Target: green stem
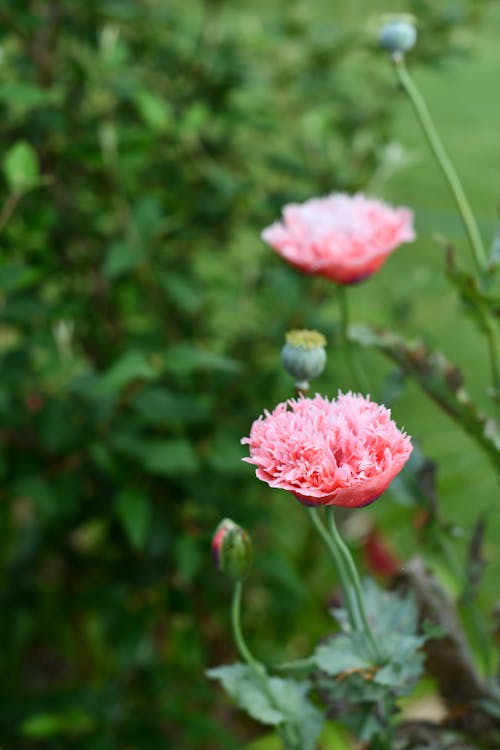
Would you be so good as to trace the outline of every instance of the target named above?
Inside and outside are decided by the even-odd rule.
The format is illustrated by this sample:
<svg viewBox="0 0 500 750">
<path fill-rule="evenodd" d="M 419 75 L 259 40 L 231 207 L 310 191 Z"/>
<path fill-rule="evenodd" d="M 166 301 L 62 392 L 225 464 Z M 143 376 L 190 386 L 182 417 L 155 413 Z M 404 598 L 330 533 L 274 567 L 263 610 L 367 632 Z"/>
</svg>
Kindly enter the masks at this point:
<svg viewBox="0 0 500 750">
<path fill-rule="evenodd" d="M 338 548 L 320 518 L 316 508 L 310 507 L 309 511 L 312 522 L 332 556 L 336 567 L 350 624 L 353 630 L 363 630 L 363 625 L 357 603 L 357 598 L 350 581 L 348 571 L 345 565 L 344 560 Z"/>
<path fill-rule="evenodd" d="M 492 320 L 490 319 L 488 324 L 486 333 L 487 337 L 490 359 L 490 363 L 492 380 L 494 387 L 493 397 L 498 401 L 500 390 L 500 377 L 499 358 L 498 343 L 495 328 Z"/>
<path fill-rule="evenodd" d="M 335 521 L 333 509 L 331 506 L 326 509 L 327 519 L 327 525 L 334 544 L 338 549 L 343 559 L 344 564 L 352 583 L 356 598 L 357 605 L 364 631 L 371 645 L 374 655 L 379 659 L 381 655 L 369 624 L 364 604 L 363 596 L 360 579 L 354 561 L 348 548 L 338 531 Z"/>
<path fill-rule="evenodd" d="M 409 98 L 416 116 L 420 124 L 432 152 L 448 184 L 457 205 L 471 248 L 473 256 L 478 272 L 482 275 L 488 268 L 487 257 L 477 225 L 462 185 L 453 165 L 446 152 L 432 120 L 430 113 L 424 100 L 408 71 L 402 56 L 393 56 L 394 67 L 399 81 Z"/>
<path fill-rule="evenodd" d="M 307 657 L 303 658 L 290 661 L 284 662 L 274 665 L 275 670 L 299 677 L 303 677 L 308 675 L 317 668 L 317 663 L 315 657 Z"/>
<path fill-rule="evenodd" d="M 475 219 L 463 187 L 452 163 L 445 150 L 431 117 L 430 113 L 424 100 L 408 71 L 403 56 L 397 56 L 392 57 L 398 79 L 409 98 L 416 116 L 421 126 L 429 146 L 448 184 L 455 201 L 467 235 L 476 267 L 481 278 L 488 272 L 488 263 L 486 251 Z M 493 384 L 496 399 L 500 390 L 500 374 L 498 344 L 495 329 L 490 325 L 486 333 Z"/>
<path fill-rule="evenodd" d="M 264 691 L 272 705 L 281 710 L 277 705 L 269 683 L 269 679 L 265 667 L 252 654 L 246 643 L 242 630 L 241 623 L 241 611 L 242 581 L 237 581 L 234 586 L 231 610 L 231 619 L 233 634 L 239 653 L 261 682 Z M 297 750 L 297 744 L 295 735 L 291 726 L 286 724 L 283 724 L 277 727 L 277 731 L 283 743 L 286 750 Z"/>
<path fill-rule="evenodd" d="M 353 353 L 352 343 L 349 337 L 349 313 L 347 292 L 346 285 L 337 285 L 339 305 L 341 337 L 347 364 L 353 379 L 354 384 L 356 389 L 361 392 L 367 392 L 369 388 L 366 377 Z"/>
<path fill-rule="evenodd" d="M 239 652 L 244 661 L 262 678 L 265 672 L 263 665 L 254 658 L 248 647 L 244 638 L 241 626 L 241 607 L 242 585 L 242 581 L 237 581 L 234 588 L 231 611 L 231 619 L 234 638 Z"/>
</svg>

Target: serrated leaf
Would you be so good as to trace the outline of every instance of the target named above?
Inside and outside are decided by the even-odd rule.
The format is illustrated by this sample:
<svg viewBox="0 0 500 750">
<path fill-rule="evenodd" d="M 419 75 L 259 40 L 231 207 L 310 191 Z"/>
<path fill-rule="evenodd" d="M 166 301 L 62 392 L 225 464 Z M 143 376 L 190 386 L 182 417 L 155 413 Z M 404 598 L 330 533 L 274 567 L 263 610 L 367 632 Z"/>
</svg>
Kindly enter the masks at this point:
<svg viewBox="0 0 500 750">
<path fill-rule="evenodd" d="M 249 666 L 237 663 L 235 664 L 209 669 L 206 674 L 211 678 L 220 680 L 224 688 L 234 699 L 240 708 L 244 710 L 253 718 L 262 723 L 276 726 L 285 721 L 284 713 L 274 705 L 264 689 L 262 682 Z"/>
<path fill-rule="evenodd" d="M 264 676 L 262 680 L 249 665 L 235 664 L 208 670 L 208 676 L 220 680 L 227 691 L 242 709 L 261 723 L 286 727 L 287 735 L 294 744 L 289 747 L 299 747 L 303 750 L 314 750 L 322 728 L 324 719 L 323 714 L 308 700 L 307 695 L 310 686 L 307 682 Z"/>
<path fill-rule="evenodd" d="M 363 583 L 363 598 L 368 617 L 375 637 L 384 645 L 386 638 L 398 633 L 411 636 L 416 633 L 418 625 L 418 613 L 414 599 L 410 596 L 404 598 L 392 591 L 383 590 L 371 579 L 366 579 Z"/>
<path fill-rule="evenodd" d="M 33 147 L 27 141 L 17 141 L 7 152 L 3 164 L 3 169 L 7 183 L 11 191 L 19 193 L 28 190 L 36 183 L 39 171 L 38 157 Z"/>
<path fill-rule="evenodd" d="M 143 548 L 145 544 L 151 521 L 151 506 L 149 498 L 144 492 L 137 488 L 129 487 L 125 487 L 118 495 L 116 506 L 116 513 L 132 547 L 139 549 Z"/>
<path fill-rule="evenodd" d="M 381 589 L 373 580 L 367 579 L 363 585 L 363 599 L 369 623 L 382 658 L 378 661 L 373 658 L 369 640 L 363 632 L 356 631 L 340 633 L 319 646 L 315 655 L 317 666 L 324 672 L 337 678 L 335 687 L 326 683 L 326 689 L 331 699 L 359 702 L 377 701 L 380 697 L 380 688 L 390 688 L 400 694 L 406 693 L 422 673 L 421 647 L 426 640 L 426 635 L 418 635 L 418 613 L 413 597 L 401 597 L 394 592 Z M 339 619 L 344 619 L 342 610 Z"/>
<path fill-rule="evenodd" d="M 348 633 L 342 633 L 331 638 L 325 643 L 319 645 L 315 653 L 315 658 L 318 668 L 331 675 L 336 675 L 354 670 L 370 670 L 373 666 L 373 659 L 369 642 L 365 634 L 358 631 Z"/>
</svg>

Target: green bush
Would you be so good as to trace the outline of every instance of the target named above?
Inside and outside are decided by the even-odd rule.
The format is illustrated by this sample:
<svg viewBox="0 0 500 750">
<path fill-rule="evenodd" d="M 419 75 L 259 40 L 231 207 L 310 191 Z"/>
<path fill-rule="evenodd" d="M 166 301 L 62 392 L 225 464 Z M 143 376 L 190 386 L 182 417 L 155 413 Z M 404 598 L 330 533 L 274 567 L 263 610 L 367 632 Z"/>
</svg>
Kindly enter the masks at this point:
<svg viewBox="0 0 500 750">
<path fill-rule="evenodd" d="M 109 0 L 4 0 L 0 13 L 0 140 L 3 163 L 1 226 L 0 416 L 2 441 L 1 572 L 2 589 L 0 733 L 4 747 L 106 750 L 241 746 L 224 733 L 216 696 L 201 671 L 226 655 L 225 593 L 208 563 L 210 534 L 221 516 L 230 514 L 254 530 L 267 553 L 258 573 L 270 580 L 275 596 L 267 605 L 276 622 L 262 629 L 264 643 L 286 635 L 291 617 L 309 592 L 291 562 L 279 564 L 265 525 L 276 524 L 272 511 L 257 501 L 258 488 L 247 486 L 239 440 L 256 414 L 286 394 L 289 384 L 277 366 L 277 352 L 286 329 L 315 323 L 311 302 L 324 293 L 325 285 L 305 282 L 262 247 L 257 232 L 276 217 L 283 203 L 334 189 L 353 191 L 365 186 L 380 167 L 391 125 L 393 84 L 383 65 L 377 65 L 371 37 L 354 31 L 319 1 L 306 6 L 255 3 Z M 435 64 L 455 48 L 454 31 L 474 19 L 472 0 L 462 16 L 434 9 L 430 0 L 413 3 L 431 40 L 421 51 L 423 63 Z M 282 543 L 295 561 L 307 562 L 309 538 L 299 527 Z M 251 727 L 238 727 L 240 738 L 252 733 Z"/>
</svg>

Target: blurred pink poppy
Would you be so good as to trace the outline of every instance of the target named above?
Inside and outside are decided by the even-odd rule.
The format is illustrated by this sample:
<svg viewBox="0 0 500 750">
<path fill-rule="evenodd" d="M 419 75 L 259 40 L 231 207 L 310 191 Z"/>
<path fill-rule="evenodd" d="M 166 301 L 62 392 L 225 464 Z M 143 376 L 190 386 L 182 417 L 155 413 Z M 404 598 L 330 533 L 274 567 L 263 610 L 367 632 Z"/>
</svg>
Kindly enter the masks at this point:
<svg viewBox="0 0 500 750">
<path fill-rule="evenodd" d="M 394 208 L 381 201 L 368 198 L 361 194 L 351 196 L 343 192 L 324 197 L 311 199 L 302 204 L 289 204 L 283 208 L 283 221 L 273 223 L 262 232 L 262 238 L 288 262 L 303 272 L 322 276 L 341 284 L 352 284 L 367 278 L 380 268 L 388 256 L 401 244 L 415 240 L 412 211 L 404 207 Z"/>
</svg>

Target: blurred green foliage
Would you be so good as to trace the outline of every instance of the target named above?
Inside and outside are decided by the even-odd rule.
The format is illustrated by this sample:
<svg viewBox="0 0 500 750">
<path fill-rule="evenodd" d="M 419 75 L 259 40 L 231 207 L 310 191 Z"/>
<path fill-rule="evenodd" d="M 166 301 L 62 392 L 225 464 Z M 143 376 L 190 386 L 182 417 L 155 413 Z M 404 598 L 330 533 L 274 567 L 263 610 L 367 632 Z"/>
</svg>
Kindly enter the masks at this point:
<svg viewBox="0 0 500 750">
<path fill-rule="evenodd" d="M 230 515 L 253 530 L 263 551 L 249 599 L 256 631 L 267 649 L 274 636 L 282 642 L 290 632 L 295 613 L 311 600 L 305 579 L 296 572 L 309 567 L 311 542 L 299 519 L 291 535 L 280 534 L 274 511 L 261 501 L 243 463 L 239 440 L 258 413 L 289 393 L 290 383 L 279 370 L 277 354 L 287 328 L 319 323 L 313 306 L 327 295 L 325 283 L 302 279 L 262 247 L 257 232 L 276 217 L 283 203 L 332 190 L 360 190 L 386 168 L 386 150 L 394 109 L 393 83 L 373 41 L 371 22 L 356 31 L 331 4 L 231 3 L 220 0 L 84 0 L 3 0 L 0 9 L 0 138 L 2 161 L 0 224 L 0 348 L 1 512 L 0 737 L 4 747 L 97 750 L 241 747 L 229 734 L 247 738 L 254 732 L 236 720 L 202 674 L 207 665 L 227 660 L 226 592 L 209 564 L 209 538 L 220 517 Z M 429 0 L 406 4 L 419 15 L 426 41 L 414 57 L 431 66 L 460 51 L 460 32 L 477 18 L 476 2 L 436 6 Z M 325 334 L 335 335 L 335 321 L 323 324 Z"/>
</svg>

